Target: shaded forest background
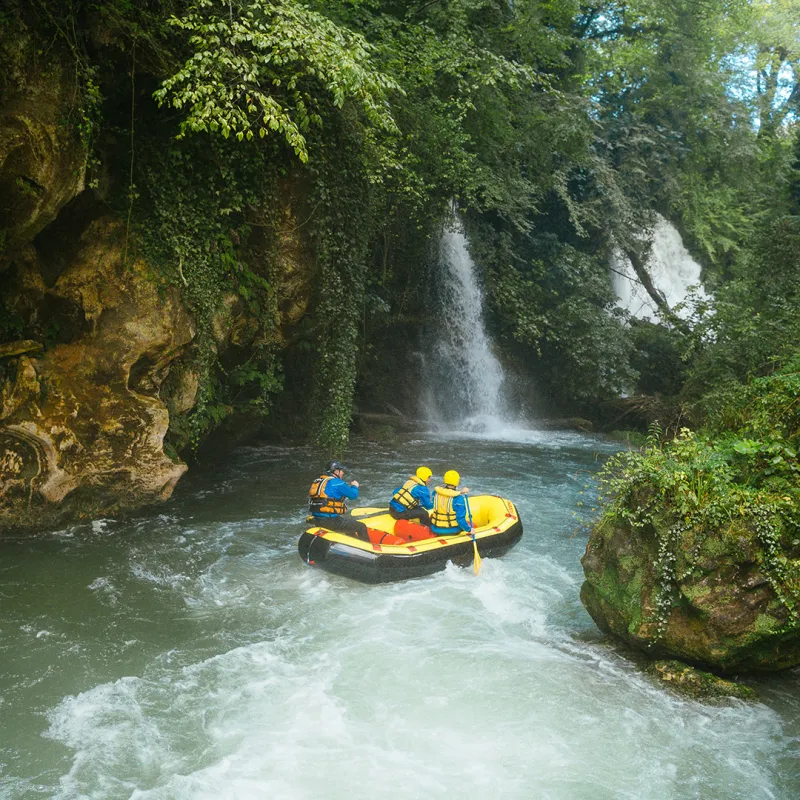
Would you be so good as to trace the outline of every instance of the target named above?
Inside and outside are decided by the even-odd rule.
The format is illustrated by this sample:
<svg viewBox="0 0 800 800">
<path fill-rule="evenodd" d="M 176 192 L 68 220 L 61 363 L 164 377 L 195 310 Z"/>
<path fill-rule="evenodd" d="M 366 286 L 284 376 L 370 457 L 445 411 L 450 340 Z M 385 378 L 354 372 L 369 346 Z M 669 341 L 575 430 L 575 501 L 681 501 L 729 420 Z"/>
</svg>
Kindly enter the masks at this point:
<svg viewBox="0 0 800 800">
<path fill-rule="evenodd" d="M 790 0 L 683 0 L 583 3 L 566 0 L 487 0 L 271 2 L 264 0 L 37 0 L 9 3 L 0 14 L 0 86 L 5 94 L 41 103 L 31 81 L 55 75 L 67 88 L 60 134 L 82 152 L 81 192 L 47 221 L 53 253 L 100 215 L 112 214 L 124 228 L 124 259 L 145 258 L 157 283 L 178 288 L 197 328 L 187 356 L 198 379 L 195 402 L 170 417 L 166 443 L 173 456 L 187 458 L 214 429 L 244 418 L 249 431 L 300 432 L 335 453 L 347 442 L 354 408 L 381 410 L 390 402 L 413 415 L 418 388 L 411 354 L 428 346 L 432 321 L 427 300 L 439 233 L 454 201 L 465 220 L 473 254 L 483 271 L 489 326 L 507 367 L 517 376 L 521 401 L 538 416 L 582 415 L 610 426 L 643 425 L 657 417 L 666 429 L 707 424 L 726 431 L 725 415 L 765 377 L 796 373 L 800 338 L 800 125 L 800 8 Z M 616 307 L 609 275 L 609 255 L 619 249 L 639 268 L 646 263 L 656 213 L 673 222 L 702 268 L 708 298 L 687 321 L 660 299 L 662 324 L 632 320 Z M 67 322 L 27 310 L 15 291 L 14 255 L 37 231 L 24 231 L 25 207 L 38 192 L 8 155 L 0 172 L 3 264 L 0 268 L 0 343 L 36 339 L 47 347 L 67 337 Z M 215 347 L 215 320 L 232 292 L 257 329 L 242 346 Z M 776 431 L 765 414 L 757 432 L 736 418 L 735 428 L 762 462 L 778 440 L 792 452 L 796 429 Z M 289 276 L 282 256 L 290 242 L 308 254 L 302 274 Z M 282 215 L 289 197 L 298 214 L 288 223 Z"/>
</svg>

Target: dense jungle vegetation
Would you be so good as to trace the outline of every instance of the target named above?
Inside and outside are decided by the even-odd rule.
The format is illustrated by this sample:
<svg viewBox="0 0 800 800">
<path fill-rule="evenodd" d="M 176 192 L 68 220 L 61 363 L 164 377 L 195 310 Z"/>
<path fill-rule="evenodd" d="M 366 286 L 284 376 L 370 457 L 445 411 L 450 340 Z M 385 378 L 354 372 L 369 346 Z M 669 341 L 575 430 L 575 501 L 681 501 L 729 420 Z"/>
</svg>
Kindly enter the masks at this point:
<svg viewBox="0 0 800 800">
<path fill-rule="evenodd" d="M 761 411 L 751 426 L 739 414 L 727 464 L 783 461 L 774 474 L 796 482 L 797 398 L 776 389 L 769 376 L 795 374 L 800 343 L 800 124 L 800 8 L 794 0 L 649 0 L 582 2 L 575 0 L 327 0 L 323 2 L 284 0 L 12 0 L 1 14 L 4 87 L 23 79 L 9 64 L 44 62 L 61 54 L 74 69 L 74 106 L 64 130 L 84 143 L 89 191 L 126 224 L 126 251 L 142 253 L 165 280 L 181 288 L 199 326 L 193 357 L 201 374 L 199 401 L 190 412 L 172 420 L 168 441 L 183 454 L 233 412 L 245 410 L 300 427 L 331 451 L 340 451 L 348 436 L 353 406 L 380 408 L 388 399 L 411 408 L 415 387 L 406 380 L 409 351 L 426 347 L 426 300 L 438 232 L 453 199 L 466 221 L 473 252 L 484 273 L 489 319 L 495 339 L 539 415 L 581 414 L 619 427 L 657 418 L 667 431 L 706 424 L 722 432 L 744 393 L 795 407 L 791 431 L 769 421 L 788 416 Z M 658 213 L 672 221 L 701 265 L 709 297 L 691 321 L 682 320 L 659 298 L 664 325 L 629 320 L 614 306 L 608 255 L 616 247 L 641 271 L 651 242 L 644 235 Z M 310 277 L 315 292 L 307 314 L 287 328 L 275 291 L 280 235 L 279 200 L 289 194 L 300 198 L 302 235 L 315 255 Z M 217 357 L 212 326 L 223 295 L 237 291 L 265 331 L 246 355 Z M 8 305 L 0 309 L 0 338 L 21 336 L 25 325 Z M 37 46 L 15 56 L 16 43 L 35 40 Z"/>
</svg>

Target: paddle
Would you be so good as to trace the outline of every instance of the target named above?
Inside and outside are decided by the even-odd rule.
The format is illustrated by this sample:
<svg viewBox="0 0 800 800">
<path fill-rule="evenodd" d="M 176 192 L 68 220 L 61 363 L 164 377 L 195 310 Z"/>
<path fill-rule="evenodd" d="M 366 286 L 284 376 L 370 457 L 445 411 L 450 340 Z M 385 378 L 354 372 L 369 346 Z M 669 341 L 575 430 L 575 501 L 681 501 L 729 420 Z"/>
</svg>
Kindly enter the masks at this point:
<svg viewBox="0 0 800 800">
<path fill-rule="evenodd" d="M 479 575 L 481 566 L 481 558 L 477 546 L 476 538 L 474 533 L 472 533 L 471 536 L 473 542 L 474 554 L 474 571 L 476 575 Z"/>
<path fill-rule="evenodd" d="M 481 558 L 477 546 L 477 541 L 474 533 L 474 529 L 470 529 L 470 534 L 473 542 L 474 556 L 474 571 L 476 575 L 479 575 L 481 566 Z M 472 526 L 473 520 L 468 498 L 466 495 L 469 490 L 465 487 L 462 491 L 465 503 L 465 510 L 467 519 Z"/>
</svg>

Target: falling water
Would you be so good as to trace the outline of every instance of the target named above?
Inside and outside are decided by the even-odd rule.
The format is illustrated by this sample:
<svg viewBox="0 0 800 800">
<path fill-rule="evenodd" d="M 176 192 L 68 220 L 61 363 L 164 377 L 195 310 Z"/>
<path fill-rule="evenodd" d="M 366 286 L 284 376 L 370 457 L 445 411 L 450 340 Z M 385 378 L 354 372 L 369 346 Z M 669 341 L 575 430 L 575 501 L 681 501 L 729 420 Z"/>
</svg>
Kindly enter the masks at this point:
<svg viewBox="0 0 800 800">
<path fill-rule="evenodd" d="M 654 285 L 664 296 L 671 310 L 681 303 L 686 304 L 675 313 L 687 319 L 692 313 L 691 303 L 686 302 L 691 287 L 699 287 L 695 295 L 699 300 L 707 297 L 701 286 L 700 267 L 687 250 L 677 229 L 664 218 L 659 215 L 652 231 L 653 243 L 646 267 Z M 655 303 L 637 277 L 629 260 L 620 251 L 615 251 L 611 256 L 612 282 L 618 301 L 618 305 L 636 318 L 657 321 L 660 316 Z"/>
<path fill-rule="evenodd" d="M 486 333 L 483 315 L 483 295 L 476 276 L 476 267 L 468 251 L 467 240 L 459 220 L 455 218 L 445 230 L 441 239 L 436 291 L 439 326 L 436 344 L 431 355 L 432 367 L 430 371 L 428 412 L 431 417 L 450 426 L 485 429 L 495 427 L 504 417 L 507 408 L 503 394 L 504 374 Z"/>
</svg>

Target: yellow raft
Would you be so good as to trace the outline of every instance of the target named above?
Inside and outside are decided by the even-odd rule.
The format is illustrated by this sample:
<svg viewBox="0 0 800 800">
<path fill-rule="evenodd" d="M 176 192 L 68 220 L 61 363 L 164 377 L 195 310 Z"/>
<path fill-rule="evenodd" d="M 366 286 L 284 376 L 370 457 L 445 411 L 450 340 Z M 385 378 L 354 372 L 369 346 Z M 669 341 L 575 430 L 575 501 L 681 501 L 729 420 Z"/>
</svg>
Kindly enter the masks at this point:
<svg viewBox="0 0 800 800">
<path fill-rule="evenodd" d="M 472 563 L 474 553 L 472 536 L 465 533 L 453 536 L 438 535 L 418 523 L 407 521 L 395 521 L 385 508 L 356 508 L 350 514 L 367 524 L 370 535 L 370 542 L 320 527 L 309 528 L 301 536 L 298 543 L 299 554 L 307 564 L 367 583 L 379 583 L 429 575 L 445 568 L 448 561 L 464 567 Z M 519 541 L 523 532 L 522 522 L 515 506 L 510 500 L 493 495 L 468 496 L 475 529 L 475 540 L 481 558 L 501 556 Z"/>
</svg>

